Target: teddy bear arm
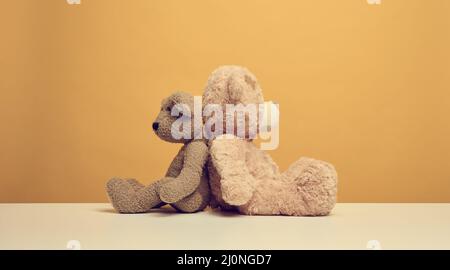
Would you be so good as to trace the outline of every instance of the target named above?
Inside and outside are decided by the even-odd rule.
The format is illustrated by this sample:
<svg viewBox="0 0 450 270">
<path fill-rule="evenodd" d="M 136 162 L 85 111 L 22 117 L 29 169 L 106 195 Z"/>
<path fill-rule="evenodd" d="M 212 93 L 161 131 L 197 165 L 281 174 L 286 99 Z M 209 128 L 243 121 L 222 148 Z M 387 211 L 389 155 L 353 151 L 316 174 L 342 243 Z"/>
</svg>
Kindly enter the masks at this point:
<svg viewBox="0 0 450 270">
<path fill-rule="evenodd" d="M 212 162 L 216 169 L 220 179 L 221 198 L 229 205 L 238 206 L 246 204 L 253 197 L 255 179 L 250 173 L 247 167 L 246 160 L 246 151 L 248 142 L 237 137 L 232 136 L 224 139 L 220 138 L 213 141 L 210 149 Z"/>
<path fill-rule="evenodd" d="M 230 205 L 238 206 L 246 204 L 253 196 L 254 188 L 252 184 L 254 182 L 253 177 L 248 171 L 246 167 L 237 164 L 243 163 L 234 159 L 234 164 L 222 164 L 222 177 L 220 181 L 222 192 L 222 199 Z"/>
<path fill-rule="evenodd" d="M 167 203 L 174 203 L 179 201 L 196 191 L 200 184 L 203 171 L 208 155 L 208 149 L 205 143 L 201 141 L 194 141 L 185 146 L 183 165 L 179 175 L 171 179 L 160 187 L 159 193 L 161 200 Z"/>
<path fill-rule="evenodd" d="M 183 167 L 184 153 L 184 147 L 183 147 L 174 158 L 168 168 L 166 172 L 165 177 L 178 177 Z"/>
<path fill-rule="evenodd" d="M 190 213 L 197 212 L 203 210 L 209 204 L 210 200 L 210 190 L 208 180 L 205 174 L 201 179 L 201 181 L 197 189 L 191 194 L 179 201 L 171 205 L 176 209 L 181 212 Z"/>
</svg>

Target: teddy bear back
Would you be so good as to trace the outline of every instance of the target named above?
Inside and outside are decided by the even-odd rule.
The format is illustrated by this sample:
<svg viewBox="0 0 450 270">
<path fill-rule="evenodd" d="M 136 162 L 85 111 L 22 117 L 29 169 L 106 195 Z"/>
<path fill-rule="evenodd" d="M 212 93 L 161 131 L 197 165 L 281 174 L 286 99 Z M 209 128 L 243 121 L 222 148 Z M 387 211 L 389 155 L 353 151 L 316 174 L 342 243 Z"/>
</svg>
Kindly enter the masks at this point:
<svg viewBox="0 0 450 270">
<path fill-rule="evenodd" d="M 230 131 L 226 129 L 227 124 L 226 105 L 254 105 L 258 108 L 257 106 L 264 103 L 264 100 L 261 88 L 258 83 L 256 78 L 247 68 L 239 66 L 228 65 L 222 66 L 213 71 L 209 77 L 203 94 L 202 101 L 204 109 L 208 105 L 219 105 L 223 110 L 223 132 L 230 135 Z M 253 121 L 250 120 L 247 112 L 243 120 L 238 120 L 235 113 L 234 115 L 235 119 L 234 129 L 231 133 L 234 135 L 241 137 L 249 138 L 249 126 L 254 126 L 258 131 L 258 113 Z M 244 134 L 239 136 L 237 129 L 238 121 L 245 122 L 242 124 L 246 126 Z M 207 117 L 203 120 L 206 122 L 209 118 Z"/>
<path fill-rule="evenodd" d="M 255 76 L 246 68 L 239 66 L 226 65 L 218 68 L 212 72 L 208 79 L 206 87 L 203 94 L 203 104 L 218 104 L 222 105 L 227 104 L 259 104 L 264 102 L 262 91 Z"/>
</svg>

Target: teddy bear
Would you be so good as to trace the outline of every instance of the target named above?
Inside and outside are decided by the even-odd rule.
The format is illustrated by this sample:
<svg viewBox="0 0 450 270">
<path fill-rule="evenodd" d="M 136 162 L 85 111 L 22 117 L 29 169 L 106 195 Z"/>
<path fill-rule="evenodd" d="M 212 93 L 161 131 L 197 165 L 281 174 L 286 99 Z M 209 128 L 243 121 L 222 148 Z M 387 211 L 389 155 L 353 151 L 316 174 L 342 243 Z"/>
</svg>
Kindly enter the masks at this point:
<svg viewBox="0 0 450 270">
<path fill-rule="evenodd" d="M 186 103 L 192 112 L 196 112 L 193 108 L 193 97 L 187 93 L 177 92 L 162 102 L 161 110 L 153 126 L 155 133 L 165 141 L 184 144 L 167 171 L 166 177 L 147 186 L 142 185 L 137 180 L 113 178 L 107 184 L 108 195 L 115 209 L 121 213 L 139 213 L 168 204 L 181 212 L 195 212 L 203 210 L 209 203 L 214 208 L 236 211 L 249 215 L 278 215 L 317 216 L 329 214 L 336 202 L 337 186 L 337 173 L 333 166 L 326 162 L 308 158 L 301 158 L 295 162 L 283 173 L 279 172 L 278 167 L 268 154 L 256 146 L 249 131 L 251 127 L 260 128 L 259 121 L 252 121 L 246 116 L 241 120 L 234 119 L 234 129 L 227 130 L 228 120 L 223 118 L 224 132 L 211 137 L 199 139 L 174 138 L 171 132 L 174 122 L 178 120 L 170 113 L 175 106 Z M 237 66 L 221 66 L 210 75 L 202 97 L 203 107 L 210 105 L 220 105 L 223 109 L 228 104 L 260 104 L 264 102 L 262 91 L 254 75 L 245 68 Z M 192 134 L 204 134 L 202 129 L 211 117 L 204 117 L 201 127 L 193 125 Z M 244 121 L 245 130 L 244 134 L 237 132 L 239 121 Z M 196 117 L 191 117 L 186 121 L 192 121 Z M 215 134 L 213 131 L 205 134 Z"/>
<path fill-rule="evenodd" d="M 106 187 L 108 196 L 114 208 L 120 213 L 143 213 L 148 211 L 153 208 L 158 208 L 166 204 L 169 204 L 180 212 L 191 213 L 201 211 L 209 204 L 210 196 L 209 179 L 205 164 L 208 158 L 208 148 L 204 140 L 194 138 L 194 136 L 173 137 L 172 127 L 175 121 L 180 118 L 172 115 L 172 109 L 177 105 L 188 106 L 189 112 L 194 112 L 193 108 L 194 104 L 194 97 L 188 93 L 180 92 L 176 92 L 169 97 L 163 100 L 161 104 L 161 109 L 155 121 L 153 122 L 152 127 L 157 136 L 165 141 L 173 143 L 182 143 L 183 145 L 171 163 L 164 178 L 150 184 L 146 186 L 134 179 L 127 179 L 113 178 L 108 181 Z M 185 117 L 186 121 L 192 121 L 193 117 Z M 192 129 L 192 135 L 196 130 Z"/>
<path fill-rule="evenodd" d="M 212 195 L 211 207 L 236 211 L 248 215 L 279 215 L 302 216 L 317 216 L 328 215 L 336 203 L 337 187 L 337 174 L 334 166 L 326 162 L 304 157 L 296 161 L 284 172 L 280 172 L 277 166 L 268 153 L 258 148 L 249 136 L 247 132 L 242 135 L 237 134 L 235 129 L 231 129 L 226 133 L 209 139 L 209 157 L 207 165 Z M 248 69 L 237 66 L 222 66 L 215 70 L 210 76 L 203 94 L 203 104 L 221 104 L 223 108 L 227 104 L 260 104 L 264 101 L 261 89 L 255 77 Z M 247 127 L 251 125 L 259 125 L 254 123 L 246 123 Z M 227 124 L 226 118 L 223 124 Z"/>
</svg>

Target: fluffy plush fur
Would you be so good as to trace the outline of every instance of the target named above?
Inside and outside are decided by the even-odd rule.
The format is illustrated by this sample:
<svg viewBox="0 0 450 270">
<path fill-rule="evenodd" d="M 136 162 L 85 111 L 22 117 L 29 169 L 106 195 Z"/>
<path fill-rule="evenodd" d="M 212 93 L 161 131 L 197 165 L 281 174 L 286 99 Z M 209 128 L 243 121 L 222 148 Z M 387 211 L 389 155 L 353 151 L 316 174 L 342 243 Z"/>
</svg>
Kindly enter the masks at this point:
<svg viewBox="0 0 450 270">
<path fill-rule="evenodd" d="M 147 186 L 142 185 L 137 181 L 133 179 L 124 179 L 114 178 L 107 182 L 107 192 L 110 200 L 114 208 L 121 213 L 140 213 L 149 211 L 150 209 L 159 207 L 165 204 L 169 204 L 181 212 L 196 212 L 202 210 L 209 204 L 210 198 L 210 191 L 208 181 L 208 175 L 205 166 L 208 156 L 208 148 L 204 141 L 196 140 L 174 139 L 171 134 L 171 127 L 176 118 L 171 115 L 172 107 L 176 104 L 184 104 L 189 105 L 193 113 L 193 96 L 187 93 L 177 92 L 162 102 L 161 107 L 161 111 L 153 124 L 153 128 L 158 137 L 166 141 L 176 143 L 183 143 L 184 145 L 173 160 L 169 167 L 165 177 Z"/>
<path fill-rule="evenodd" d="M 336 202 L 337 184 L 337 175 L 333 166 L 328 163 L 308 158 L 302 158 L 291 165 L 287 171 L 280 173 L 277 166 L 268 154 L 258 148 L 249 140 L 228 134 L 214 139 L 209 142 L 210 156 L 208 167 L 213 198 L 211 203 L 212 207 L 219 207 L 226 210 L 236 210 L 243 214 L 254 215 L 281 215 L 316 216 L 329 214 Z M 244 68 L 233 66 L 225 66 L 214 71 L 209 79 L 203 97 L 204 104 L 214 103 L 216 104 L 263 103 L 261 90 L 254 75 Z"/>
<path fill-rule="evenodd" d="M 255 132 L 259 129 L 258 122 L 258 114 L 252 122 L 247 112 L 243 118 L 238 118 L 236 113 L 226 116 L 226 108 L 225 104 L 241 104 L 245 105 L 250 104 L 260 104 L 264 103 L 264 100 L 261 89 L 254 75 L 245 68 L 237 66 L 222 66 L 214 71 L 210 76 L 203 94 L 202 100 L 204 109 L 208 105 L 216 104 L 222 106 L 224 118 L 223 121 L 223 132 L 227 131 L 227 117 L 233 119 L 234 123 L 234 130 L 227 133 L 244 138 L 251 138 L 252 134 L 249 134 L 249 127 L 254 127 Z M 242 135 L 237 133 L 237 127 L 240 125 L 245 126 L 245 131 Z M 208 116 L 203 120 L 208 122 Z"/>
<path fill-rule="evenodd" d="M 172 107 L 176 104 L 187 104 L 193 112 L 193 96 L 178 92 L 163 101 L 160 112 L 153 126 L 156 134 L 165 141 L 185 144 L 172 162 L 164 178 L 145 187 L 134 179 L 111 179 L 107 185 L 107 192 L 114 208 L 121 213 L 134 213 L 145 212 L 168 203 L 181 212 L 195 212 L 204 209 L 211 200 L 211 207 L 219 207 L 224 210 L 235 210 L 247 215 L 286 215 L 313 216 L 329 214 L 336 202 L 337 184 L 337 175 L 333 166 L 325 162 L 303 157 L 292 164 L 287 171 L 280 173 L 277 166 L 267 153 L 257 148 L 249 138 L 248 133 L 239 137 L 235 130 L 225 135 L 208 140 L 208 146 L 203 141 L 179 140 L 172 137 L 171 128 L 176 118 L 170 115 Z M 223 66 L 214 71 L 209 78 L 203 96 L 203 105 L 214 104 L 260 104 L 264 101 L 261 89 L 254 75 L 244 68 L 235 66 Z M 248 123 L 249 119 L 245 117 L 246 125 L 258 125 L 255 123 Z M 226 131 L 226 118 L 223 125 Z"/>
</svg>

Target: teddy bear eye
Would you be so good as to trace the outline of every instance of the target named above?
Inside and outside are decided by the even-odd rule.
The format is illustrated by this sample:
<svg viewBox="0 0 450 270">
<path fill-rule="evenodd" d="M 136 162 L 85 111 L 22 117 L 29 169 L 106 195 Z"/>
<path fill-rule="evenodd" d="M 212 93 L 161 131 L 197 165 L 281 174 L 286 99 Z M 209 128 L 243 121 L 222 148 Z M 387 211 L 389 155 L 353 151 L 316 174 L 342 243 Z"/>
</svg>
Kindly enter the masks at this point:
<svg viewBox="0 0 450 270">
<path fill-rule="evenodd" d="M 171 106 L 170 108 L 169 106 L 164 109 L 169 112 L 171 111 Z"/>
</svg>

